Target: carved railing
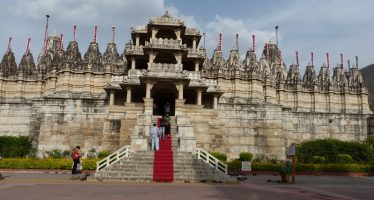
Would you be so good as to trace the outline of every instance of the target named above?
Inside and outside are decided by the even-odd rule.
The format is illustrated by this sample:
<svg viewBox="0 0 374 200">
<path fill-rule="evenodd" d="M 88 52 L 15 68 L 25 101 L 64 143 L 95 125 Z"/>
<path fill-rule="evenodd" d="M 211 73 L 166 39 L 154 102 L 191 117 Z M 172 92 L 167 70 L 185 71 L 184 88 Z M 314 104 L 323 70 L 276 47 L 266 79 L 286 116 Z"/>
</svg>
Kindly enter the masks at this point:
<svg viewBox="0 0 374 200">
<path fill-rule="evenodd" d="M 221 161 L 216 158 L 208 152 L 203 149 L 199 148 L 196 148 L 197 154 L 198 159 L 200 159 L 207 163 L 216 169 L 226 174 L 227 174 L 228 168 L 228 166 Z"/>
<path fill-rule="evenodd" d="M 126 46 L 125 50 L 125 54 L 138 55 L 144 55 L 143 46 L 136 46 L 130 45 L 132 46 Z"/>
<path fill-rule="evenodd" d="M 189 48 L 188 51 L 187 57 L 197 57 L 201 58 L 205 57 L 205 52 L 199 49 L 195 49 Z"/>
<path fill-rule="evenodd" d="M 96 172 L 102 171 L 103 169 L 108 167 L 116 163 L 122 159 L 126 157 L 129 157 L 131 151 L 131 147 L 129 146 L 125 146 L 115 152 L 111 154 L 105 158 L 101 160 L 96 163 Z"/>
</svg>

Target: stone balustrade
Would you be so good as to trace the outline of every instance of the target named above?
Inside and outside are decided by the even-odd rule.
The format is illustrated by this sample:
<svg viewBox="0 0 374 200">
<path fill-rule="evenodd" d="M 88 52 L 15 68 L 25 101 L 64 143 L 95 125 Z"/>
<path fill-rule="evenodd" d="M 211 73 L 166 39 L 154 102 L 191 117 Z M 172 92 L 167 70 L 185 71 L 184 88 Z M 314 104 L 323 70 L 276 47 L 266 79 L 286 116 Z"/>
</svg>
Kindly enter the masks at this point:
<svg viewBox="0 0 374 200">
<path fill-rule="evenodd" d="M 146 47 L 160 48 L 173 49 L 186 49 L 187 47 L 187 45 L 186 44 L 182 44 L 182 40 L 171 39 L 165 38 L 153 38 L 155 39 L 151 39 L 150 42 L 146 41 L 145 44 Z"/>
<path fill-rule="evenodd" d="M 186 72 L 188 78 L 192 80 L 199 80 L 201 79 L 201 75 L 200 71 L 185 71 L 185 74 Z"/>
<path fill-rule="evenodd" d="M 183 64 L 176 64 L 160 63 L 151 63 L 150 66 L 151 69 L 162 70 L 174 70 L 181 71 L 183 68 Z"/>
<path fill-rule="evenodd" d="M 136 46 L 130 45 L 132 46 L 126 46 L 125 50 L 125 54 L 140 55 L 144 55 L 143 48 L 143 46 Z"/>
<path fill-rule="evenodd" d="M 187 57 L 196 57 L 194 58 L 199 57 L 197 58 L 205 57 L 205 55 L 204 51 L 203 51 L 199 49 L 195 49 L 189 48 L 188 51 Z"/>
</svg>

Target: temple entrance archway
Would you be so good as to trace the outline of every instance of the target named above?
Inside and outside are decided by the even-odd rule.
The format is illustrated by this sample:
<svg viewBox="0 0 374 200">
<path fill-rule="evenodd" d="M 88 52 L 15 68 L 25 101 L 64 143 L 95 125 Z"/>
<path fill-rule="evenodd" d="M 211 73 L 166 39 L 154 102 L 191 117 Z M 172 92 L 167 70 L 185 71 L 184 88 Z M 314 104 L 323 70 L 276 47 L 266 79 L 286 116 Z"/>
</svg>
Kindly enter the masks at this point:
<svg viewBox="0 0 374 200">
<path fill-rule="evenodd" d="M 173 83 L 164 81 L 166 82 L 159 82 L 153 86 L 151 95 L 153 99 L 153 115 L 165 115 L 165 106 L 168 102 L 170 106 L 170 111 L 169 115 L 174 116 L 175 114 L 175 100 L 178 94 L 176 87 Z"/>
</svg>

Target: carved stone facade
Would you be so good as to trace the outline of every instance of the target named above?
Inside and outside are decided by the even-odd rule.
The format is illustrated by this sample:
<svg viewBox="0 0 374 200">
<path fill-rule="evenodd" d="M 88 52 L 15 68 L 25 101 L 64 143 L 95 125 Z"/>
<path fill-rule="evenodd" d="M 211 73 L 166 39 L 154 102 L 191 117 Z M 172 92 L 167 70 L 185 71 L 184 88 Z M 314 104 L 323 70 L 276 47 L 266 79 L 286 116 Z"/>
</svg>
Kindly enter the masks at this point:
<svg viewBox="0 0 374 200">
<path fill-rule="evenodd" d="M 91 42 L 82 59 L 76 40 L 69 42 L 67 49 L 63 49 L 56 35 L 50 36 L 48 40 L 48 49 L 40 54 L 36 66 L 29 50 L 24 54 L 18 68 L 11 48 L 4 56 L 0 66 L 0 135 L 30 135 L 40 153 L 53 149 L 67 149 L 80 144 L 85 152 L 94 147 L 97 150 L 115 150 L 125 145 L 131 145 L 135 151 L 149 149 L 149 129 L 156 116 L 164 114 L 164 105 L 168 102 L 171 106 L 170 113 L 175 121 L 180 151 L 194 151 L 197 146 L 210 151 L 226 152 L 231 159 L 237 157 L 239 153 L 247 151 L 272 157 L 283 158 L 286 149 L 291 143 L 320 138 L 331 138 L 360 141 L 366 138 L 369 129 L 367 119 L 372 114 L 368 107 L 367 92 L 357 67 L 353 66 L 346 71 L 340 64 L 334 68 L 331 77 L 329 67 L 323 64 L 318 73 L 312 64 L 307 66 L 303 76 L 298 65 L 291 65 L 288 70 L 278 54 L 279 49 L 276 44 L 271 43 L 265 46 L 261 58 L 257 58 L 254 49 L 248 50 L 244 59 L 241 59 L 238 49 L 231 50 L 227 61 L 218 46 L 210 60 L 206 55 L 206 50 L 198 47 L 202 35 L 198 30 L 185 27 L 183 21 L 173 17 L 167 13 L 160 17 L 151 19 L 147 25 L 132 28 L 131 39 L 125 46 L 124 52 L 120 56 L 113 41 L 109 43 L 103 56 L 96 41 Z"/>
</svg>

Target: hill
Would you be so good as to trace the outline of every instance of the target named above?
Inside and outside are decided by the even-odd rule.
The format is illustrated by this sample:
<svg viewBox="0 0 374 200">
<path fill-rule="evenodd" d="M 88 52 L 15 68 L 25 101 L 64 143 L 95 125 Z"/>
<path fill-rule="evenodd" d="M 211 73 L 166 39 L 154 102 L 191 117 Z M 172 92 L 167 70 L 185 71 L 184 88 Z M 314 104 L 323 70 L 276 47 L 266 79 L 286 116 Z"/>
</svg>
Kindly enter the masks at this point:
<svg viewBox="0 0 374 200">
<path fill-rule="evenodd" d="M 369 65 L 361 69 L 360 70 L 361 73 L 365 84 L 368 89 L 369 97 L 369 105 L 371 110 L 374 111 L 374 64 Z"/>
</svg>

